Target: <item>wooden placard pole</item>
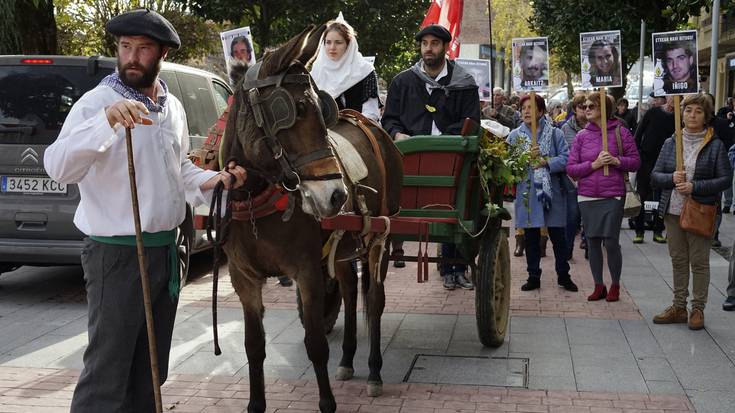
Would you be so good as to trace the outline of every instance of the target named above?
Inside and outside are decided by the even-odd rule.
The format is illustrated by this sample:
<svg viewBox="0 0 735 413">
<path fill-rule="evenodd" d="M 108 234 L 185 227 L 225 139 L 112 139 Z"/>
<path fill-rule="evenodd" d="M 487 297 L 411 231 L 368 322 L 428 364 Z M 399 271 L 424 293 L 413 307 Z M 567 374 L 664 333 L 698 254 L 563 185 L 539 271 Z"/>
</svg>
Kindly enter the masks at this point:
<svg viewBox="0 0 735 413">
<path fill-rule="evenodd" d="M 607 152 L 609 150 L 608 145 L 607 122 L 607 117 L 606 98 L 606 91 L 605 87 L 601 87 L 599 91 L 600 95 L 601 130 L 602 134 L 602 150 Z M 608 165 L 604 165 L 603 173 L 605 177 L 609 175 L 609 169 Z M 612 108 L 609 109 L 612 110 Z"/>
<path fill-rule="evenodd" d="M 538 114 L 537 116 L 538 111 L 536 103 L 536 93 L 533 91 L 530 92 L 531 112 L 532 119 L 531 122 L 531 144 L 536 146 L 537 142 L 537 120 Z"/>
<path fill-rule="evenodd" d="M 675 142 L 676 164 L 676 171 L 684 171 L 683 158 L 683 148 L 682 133 L 681 120 L 680 99 L 680 95 L 674 95 L 673 101 L 674 105 L 675 125 Z"/>
</svg>

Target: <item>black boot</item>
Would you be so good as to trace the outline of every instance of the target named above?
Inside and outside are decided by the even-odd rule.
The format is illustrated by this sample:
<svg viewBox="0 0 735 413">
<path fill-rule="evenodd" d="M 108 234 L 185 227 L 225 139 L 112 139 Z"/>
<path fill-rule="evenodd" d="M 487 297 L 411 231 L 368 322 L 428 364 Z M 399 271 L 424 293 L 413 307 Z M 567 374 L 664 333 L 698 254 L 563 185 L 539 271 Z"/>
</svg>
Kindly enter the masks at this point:
<svg viewBox="0 0 735 413">
<path fill-rule="evenodd" d="M 524 246 L 525 244 L 524 235 L 517 235 L 515 236 L 516 240 L 516 247 L 514 252 L 514 256 L 518 257 L 522 257 L 524 254 Z"/>
<path fill-rule="evenodd" d="M 530 291 L 541 288 L 540 287 L 540 278 L 534 277 L 529 277 L 527 281 L 521 288 L 522 291 Z"/>
<path fill-rule="evenodd" d="M 568 274 L 567 276 L 558 278 L 558 285 L 564 288 L 565 290 L 573 292 L 577 292 L 578 288 L 576 284 L 572 281 L 570 276 Z"/>
</svg>

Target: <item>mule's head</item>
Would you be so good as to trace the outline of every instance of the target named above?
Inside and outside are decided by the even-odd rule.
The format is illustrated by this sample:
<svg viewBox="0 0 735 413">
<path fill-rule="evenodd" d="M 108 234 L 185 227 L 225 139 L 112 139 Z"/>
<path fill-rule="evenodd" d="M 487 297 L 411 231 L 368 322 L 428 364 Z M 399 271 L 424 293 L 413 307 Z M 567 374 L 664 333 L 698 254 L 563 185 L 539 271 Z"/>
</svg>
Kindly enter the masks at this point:
<svg viewBox="0 0 735 413">
<path fill-rule="evenodd" d="M 336 103 L 327 93 L 318 90 L 305 66 L 315 53 L 325 26 L 314 29 L 309 28 L 278 49 L 268 54 L 257 64 L 249 68 L 244 78 L 236 89 L 226 133 L 230 134 L 234 132 L 236 136 L 228 136 L 227 140 L 237 144 L 247 167 L 260 173 L 272 182 L 282 184 L 284 188 L 300 195 L 302 210 L 318 218 L 333 216 L 339 212 L 347 198 L 347 193 L 339 166 L 327 138 L 327 127 L 332 126 L 336 123 L 338 113 Z"/>
</svg>

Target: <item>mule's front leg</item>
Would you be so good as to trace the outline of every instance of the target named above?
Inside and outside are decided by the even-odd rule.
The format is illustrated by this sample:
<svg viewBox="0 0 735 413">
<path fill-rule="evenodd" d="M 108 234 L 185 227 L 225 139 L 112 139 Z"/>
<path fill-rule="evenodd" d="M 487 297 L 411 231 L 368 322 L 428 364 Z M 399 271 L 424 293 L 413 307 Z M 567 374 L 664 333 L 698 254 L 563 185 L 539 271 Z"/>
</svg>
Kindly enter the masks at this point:
<svg viewBox="0 0 735 413">
<path fill-rule="evenodd" d="M 332 413 L 336 411 L 336 403 L 330 385 L 327 366 L 329 355 L 329 348 L 325 332 L 323 319 L 325 294 L 325 287 L 320 266 L 316 264 L 309 273 L 299 274 L 298 281 L 303 303 L 305 336 L 304 341 L 308 356 L 312 363 L 318 383 L 320 400 L 319 405 L 320 411 L 324 413 Z"/>
<path fill-rule="evenodd" d="M 247 409 L 247 413 L 264 413 L 266 409 L 264 374 L 263 366 L 266 355 L 265 346 L 265 334 L 263 324 L 262 282 L 254 277 L 246 275 L 230 264 L 230 272 L 233 285 L 240 299 L 243 308 L 245 325 L 245 346 L 248 359 L 250 390 L 250 401 Z"/>
</svg>

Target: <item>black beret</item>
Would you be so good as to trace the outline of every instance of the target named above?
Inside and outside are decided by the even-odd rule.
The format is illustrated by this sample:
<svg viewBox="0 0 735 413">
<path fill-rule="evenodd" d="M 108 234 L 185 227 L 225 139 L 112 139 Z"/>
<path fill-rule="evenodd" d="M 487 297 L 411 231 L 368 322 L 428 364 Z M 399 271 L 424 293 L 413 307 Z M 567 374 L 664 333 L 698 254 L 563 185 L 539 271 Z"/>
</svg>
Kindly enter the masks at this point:
<svg viewBox="0 0 735 413">
<path fill-rule="evenodd" d="M 143 35 L 157 41 L 162 44 L 176 49 L 180 48 L 181 43 L 178 35 L 172 24 L 157 12 L 147 9 L 135 9 L 121 14 L 109 20 L 106 24 L 106 30 L 110 33 L 116 36 L 128 36 Z"/>
<path fill-rule="evenodd" d="M 415 40 L 420 41 L 426 35 L 433 35 L 440 39 L 446 43 L 451 41 L 451 35 L 449 31 L 444 27 L 440 25 L 436 24 L 428 25 L 415 35 Z"/>
</svg>

